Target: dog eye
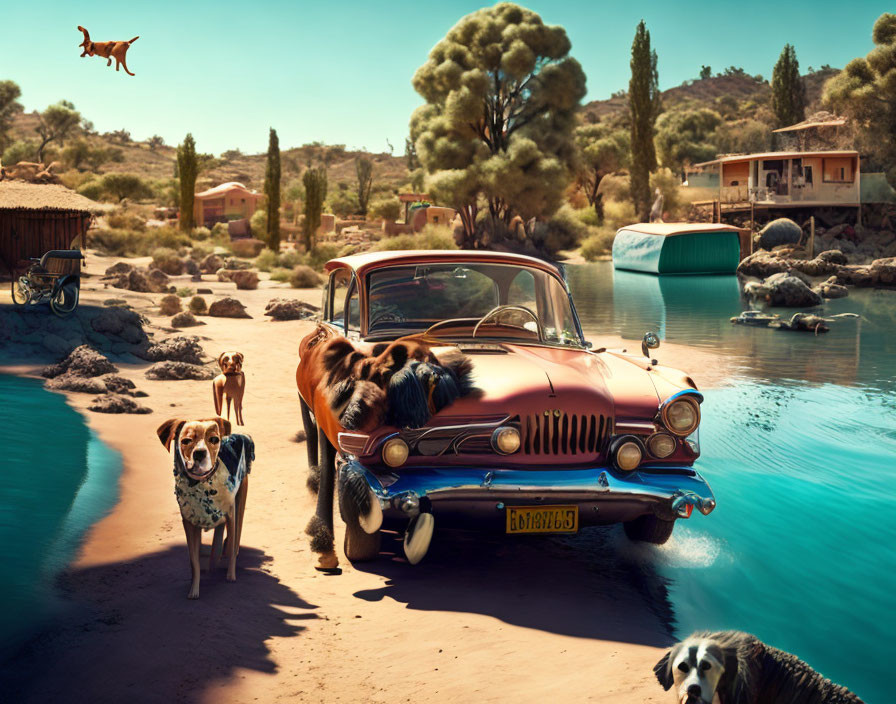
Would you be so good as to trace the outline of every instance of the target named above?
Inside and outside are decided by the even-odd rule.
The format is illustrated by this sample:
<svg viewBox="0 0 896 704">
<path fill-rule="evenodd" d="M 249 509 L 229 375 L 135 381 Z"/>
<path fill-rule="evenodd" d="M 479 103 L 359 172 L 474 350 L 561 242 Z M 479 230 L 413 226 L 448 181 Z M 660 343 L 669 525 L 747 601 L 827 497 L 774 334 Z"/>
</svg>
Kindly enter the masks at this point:
<svg viewBox="0 0 896 704">
<path fill-rule="evenodd" d="M 219 443 L 221 439 L 216 436 L 213 436 L 208 439 L 208 443 L 215 445 Z"/>
<path fill-rule="evenodd" d="M 681 672 L 686 673 L 688 672 L 690 668 L 686 662 L 683 662 L 679 663 L 678 668 Z"/>
<path fill-rule="evenodd" d="M 706 661 L 705 661 L 700 664 L 700 670 L 705 671 L 709 670 L 712 666 L 710 662 Z"/>
<path fill-rule="evenodd" d="M 181 444 L 183 445 L 187 445 L 193 442 L 192 438 L 182 438 L 181 440 Z"/>
</svg>

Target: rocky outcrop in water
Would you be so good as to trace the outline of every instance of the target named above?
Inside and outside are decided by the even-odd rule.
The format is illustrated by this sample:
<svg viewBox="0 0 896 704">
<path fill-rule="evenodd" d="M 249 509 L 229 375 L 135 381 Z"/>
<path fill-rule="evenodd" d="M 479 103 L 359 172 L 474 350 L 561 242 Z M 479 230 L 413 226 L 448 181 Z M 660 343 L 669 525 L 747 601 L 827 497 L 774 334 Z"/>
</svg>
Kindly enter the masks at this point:
<svg viewBox="0 0 896 704">
<path fill-rule="evenodd" d="M 803 279 L 790 273 L 781 272 L 772 275 L 761 282 L 750 281 L 744 287 L 744 294 L 755 300 L 763 300 L 771 306 L 803 308 L 818 306 L 823 302 L 821 295 L 811 289 Z"/>
<path fill-rule="evenodd" d="M 869 264 L 846 264 L 847 256 L 839 250 L 832 250 L 821 253 L 811 260 L 792 258 L 784 250 L 770 251 L 760 250 L 742 260 L 737 270 L 739 275 L 765 278 L 777 273 L 797 271 L 812 277 L 824 276 L 825 277 L 836 276 L 838 284 L 864 287 L 896 285 L 896 257 L 875 260 Z"/>
</svg>

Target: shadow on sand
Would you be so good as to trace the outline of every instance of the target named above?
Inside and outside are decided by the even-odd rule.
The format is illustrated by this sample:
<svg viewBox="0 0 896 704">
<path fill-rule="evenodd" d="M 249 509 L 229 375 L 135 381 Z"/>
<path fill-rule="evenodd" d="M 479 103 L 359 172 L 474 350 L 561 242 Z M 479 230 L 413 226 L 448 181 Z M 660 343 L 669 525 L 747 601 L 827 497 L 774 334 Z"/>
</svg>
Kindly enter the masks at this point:
<svg viewBox="0 0 896 704">
<path fill-rule="evenodd" d="M 356 592 L 355 597 L 369 602 L 389 598 L 420 611 L 451 611 L 488 615 L 513 625 L 571 636 L 661 646 L 671 643 L 674 615 L 667 589 L 667 581 L 648 563 L 633 560 L 627 553 L 628 544 L 618 527 L 587 528 L 574 537 L 532 537 L 512 539 L 502 535 L 453 531 L 437 532 L 427 557 L 417 567 L 406 564 L 398 536 L 388 540 L 384 534 L 383 551 L 378 561 L 356 564 L 354 568 L 383 576 L 389 580 L 384 587 Z"/>
<path fill-rule="evenodd" d="M 130 701 L 199 702 L 211 687 L 235 675 L 236 670 L 276 671 L 267 643 L 270 638 L 295 636 L 305 630 L 300 621 L 317 618 L 314 608 L 267 571 L 270 558 L 257 549 L 241 548 L 236 583 L 225 582 L 225 569 L 221 566 L 211 575 L 203 571 L 200 600 L 188 601 L 189 564 L 185 546 L 177 546 L 130 561 L 70 571 L 61 578 L 60 586 L 76 605 L 49 630 L 27 643 L 19 653 L 0 667 L 4 700 L 22 702 L 75 701 L 93 702 Z"/>
</svg>

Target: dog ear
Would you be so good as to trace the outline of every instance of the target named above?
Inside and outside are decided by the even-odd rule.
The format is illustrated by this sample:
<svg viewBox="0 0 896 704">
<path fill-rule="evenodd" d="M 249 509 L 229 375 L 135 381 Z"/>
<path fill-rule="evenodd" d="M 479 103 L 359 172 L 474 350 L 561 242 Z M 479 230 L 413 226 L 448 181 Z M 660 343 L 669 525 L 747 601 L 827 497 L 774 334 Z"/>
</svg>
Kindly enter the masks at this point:
<svg viewBox="0 0 896 704">
<path fill-rule="evenodd" d="M 244 361 L 244 354 L 238 352 L 234 354 L 237 359 L 238 357 L 238 361 L 240 365 L 242 365 Z"/>
<path fill-rule="evenodd" d="M 223 369 L 222 366 L 222 361 L 224 357 L 227 353 L 226 352 L 222 352 L 217 359 L 217 363 L 219 367 Z"/>
<path fill-rule="evenodd" d="M 158 427 L 157 434 L 161 442 L 169 452 L 171 448 L 171 444 L 187 420 L 177 418 L 173 418 L 166 421 Z"/>
<path fill-rule="evenodd" d="M 672 649 L 665 651 L 663 656 L 655 665 L 653 669 L 655 675 L 664 690 L 668 691 L 672 686 L 674 682 L 672 674 Z"/>
<path fill-rule="evenodd" d="M 230 421 L 218 416 L 207 420 L 214 420 L 218 425 L 220 433 L 224 436 L 228 436 L 231 434 L 231 430 L 232 426 Z"/>
</svg>

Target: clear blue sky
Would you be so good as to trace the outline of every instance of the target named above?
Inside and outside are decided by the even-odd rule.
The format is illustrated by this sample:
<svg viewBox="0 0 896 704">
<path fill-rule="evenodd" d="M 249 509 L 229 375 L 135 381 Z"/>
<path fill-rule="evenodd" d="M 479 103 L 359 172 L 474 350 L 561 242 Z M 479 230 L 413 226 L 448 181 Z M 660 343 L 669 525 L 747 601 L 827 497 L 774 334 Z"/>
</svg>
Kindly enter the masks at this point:
<svg viewBox="0 0 896 704">
<path fill-rule="evenodd" d="M 410 113 L 420 102 L 409 81 L 432 47 L 458 19 L 485 3 L 454 0 L 431 1 L 335 0 L 312 2 L 207 0 L 117 0 L 2 0 L 0 7 L 0 79 L 11 78 L 21 85 L 26 110 L 40 109 L 63 98 L 71 100 L 100 131 L 127 128 L 137 140 L 159 133 L 172 145 L 191 130 L 201 151 L 217 153 L 232 147 L 255 153 L 266 148 L 268 126 L 277 128 L 283 148 L 318 140 L 378 151 L 385 150 L 387 137 L 401 154 Z M 802 70 L 827 63 L 837 67 L 870 50 L 873 20 L 888 9 L 887 3 L 868 0 L 841 1 L 741 2 L 603 2 L 599 0 L 539 0 L 523 4 L 538 12 L 547 23 L 564 25 L 572 41 L 572 54 L 581 62 L 588 77 L 588 100 L 602 98 L 628 85 L 630 44 L 637 21 L 645 18 L 659 56 L 660 85 L 665 89 L 697 76 L 702 63 L 717 71 L 732 64 L 768 77 L 784 43 L 794 44 Z M 128 63 L 136 78 L 106 67 L 102 58 L 79 58 L 80 24 L 88 28 L 94 41 L 141 37 L 130 49 Z"/>
</svg>

